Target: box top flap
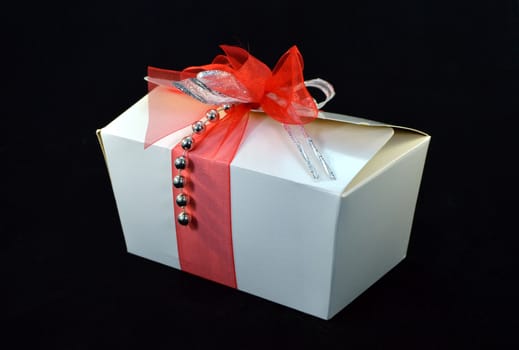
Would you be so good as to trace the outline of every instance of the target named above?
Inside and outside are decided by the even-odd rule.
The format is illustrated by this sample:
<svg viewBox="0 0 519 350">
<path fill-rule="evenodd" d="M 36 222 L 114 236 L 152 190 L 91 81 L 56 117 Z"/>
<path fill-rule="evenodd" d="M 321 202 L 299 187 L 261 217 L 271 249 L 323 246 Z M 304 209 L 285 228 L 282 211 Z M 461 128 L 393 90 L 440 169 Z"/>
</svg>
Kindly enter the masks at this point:
<svg viewBox="0 0 519 350">
<path fill-rule="evenodd" d="M 231 165 L 244 170 L 248 170 L 284 179 L 307 186 L 311 186 L 323 191 L 340 194 L 354 177 L 393 136 L 393 129 L 386 127 L 369 127 L 347 123 L 340 123 L 330 120 L 317 120 L 304 126 L 331 166 L 336 176 L 336 180 L 331 180 L 320 170 L 320 179 L 314 180 L 307 170 L 304 160 L 299 153 L 298 148 L 292 141 L 281 125 L 276 121 L 270 118 L 266 118 L 263 113 L 251 113 L 249 125 L 239 150 Z M 319 171 L 320 163 L 313 153 L 310 147 L 301 139 L 301 147 L 305 148 L 308 156 Z"/>
<path fill-rule="evenodd" d="M 415 129 L 403 126 L 399 126 L 390 124 L 383 123 L 363 118 L 340 114 L 329 112 L 325 112 L 321 111 L 319 114 L 318 119 L 331 120 L 348 123 L 359 125 L 369 126 L 388 127 L 405 130 L 417 133 L 425 136 L 429 136 L 425 132 Z"/>
</svg>

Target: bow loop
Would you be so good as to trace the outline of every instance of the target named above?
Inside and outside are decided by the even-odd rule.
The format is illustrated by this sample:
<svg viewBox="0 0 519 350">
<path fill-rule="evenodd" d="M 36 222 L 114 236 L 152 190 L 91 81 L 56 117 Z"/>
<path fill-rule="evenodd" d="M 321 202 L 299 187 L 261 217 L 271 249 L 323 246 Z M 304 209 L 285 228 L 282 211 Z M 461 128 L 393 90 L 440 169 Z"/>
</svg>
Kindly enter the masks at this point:
<svg viewBox="0 0 519 350">
<path fill-rule="evenodd" d="M 211 64 L 198 67 L 187 68 L 191 71 L 196 70 L 200 71 L 215 70 L 224 71 L 231 74 L 235 80 L 246 89 L 239 94 L 246 94 L 250 97 L 248 103 L 254 104 L 258 104 L 261 100 L 264 94 L 265 84 L 272 74 L 270 70 L 267 66 L 244 49 L 237 47 L 225 45 L 220 45 L 226 55 L 218 55 Z M 234 97 L 235 91 L 229 90 L 223 85 L 218 92 L 227 96 Z"/>
<path fill-rule="evenodd" d="M 305 124 L 315 119 L 318 113 L 317 107 L 314 100 L 306 88 L 303 73 L 303 61 L 300 53 L 296 46 L 293 46 L 282 56 L 274 68 L 272 76 L 267 82 L 264 96 L 261 105 L 263 109 L 268 115 L 282 123 L 289 124 Z"/>
</svg>

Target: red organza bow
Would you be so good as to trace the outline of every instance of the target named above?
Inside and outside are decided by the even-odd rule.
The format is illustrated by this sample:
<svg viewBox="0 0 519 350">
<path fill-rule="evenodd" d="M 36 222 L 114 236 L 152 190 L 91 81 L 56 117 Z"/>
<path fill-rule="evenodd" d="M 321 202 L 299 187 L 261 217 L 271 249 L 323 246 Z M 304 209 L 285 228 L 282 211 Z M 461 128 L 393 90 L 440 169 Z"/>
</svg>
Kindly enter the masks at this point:
<svg viewBox="0 0 519 350">
<path fill-rule="evenodd" d="M 253 109 L 261 109 L 268 115 L 281 123 L 290 124 L 305 124 L 314 120 L 318 114 L 318 109 L 314 100 L 306 88 L 303 76 L 303 59 L 296 46 L 291 47 L 280 59 L 272 71 L 262 62 L 243 49 L 235 46 L 221 45 L 225 55 L 217 55 L 211 64 L 187 68 L 182 71 L 173 71 L 149 67 L 147 79 L 149 83 L 150 92 L 158 85 L 168 87 L 168 93 L 187 92 L 174 88 L 193 79 L 203 83 L 216 96 L 225 96 L 235 106 L 229 112 L 225 119 L 231 119 L 235 122 L 218 123 L 232 129 L 245 127 L 247 123 L 238 121 Z M 163 92 L 157 96 L 149 95 L 149 119 L 145 142 L 145 148 L 164 137 L 193 123 L 203 117 L 198 108 L 193 108 L 191 112 L 178 115 L 167 111 L 169 107 Z M 211 100 L 200 97 L 199 102 L 212 106 L 218 104 Z M 243 134 L 243 130 L 233 130 L 239 134 Z"/>
</svg>

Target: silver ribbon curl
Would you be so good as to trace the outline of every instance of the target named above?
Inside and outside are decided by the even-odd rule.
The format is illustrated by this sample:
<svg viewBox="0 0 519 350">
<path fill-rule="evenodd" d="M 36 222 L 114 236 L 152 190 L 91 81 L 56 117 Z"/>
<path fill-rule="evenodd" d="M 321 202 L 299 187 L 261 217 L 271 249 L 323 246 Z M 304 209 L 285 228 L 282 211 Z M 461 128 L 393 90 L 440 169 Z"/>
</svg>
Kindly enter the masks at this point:
<svg viewBox="0 0 519 350">
<path fill-rule="evenodd" d="M 295 137 L 295 128 L 299 128 L 301 136 L 306 142 L 319 162 L 326 175 L 332 180 L 336 180 L 336 175 L 326 158 L 320 150 L 313 138 L 309 134 L 303 124 L 298 126 L 283 124 L 283 126 L 292 141 L 295 145 L 304 161 L 307 168 L 314 180 L 318 180 L 320 176 L 316 169 L 316 168 L 301 144 L 301 142 Z M 318 78 L 306 81 L 305 82 L 305 86 L 319 89 L 325 96 L 325 100 L 316 103 L 319 110 L 335 96 L 335 91 L 332 85 L 323 79 Z"/>
<path fill-rule="evenodd" d="M 219 105 L 224 104 L 246 103 L 251 101 L 251 97 L 246 87 L 229 72 L 218 70 L 206 70 L 198 73 L 196 77 L 173 82 L 171 83 L 179 90 L 205 104 Z M 232 92 L 232 96 L 226 95 L 220 92 L 223 90 Z"/>
</svg>

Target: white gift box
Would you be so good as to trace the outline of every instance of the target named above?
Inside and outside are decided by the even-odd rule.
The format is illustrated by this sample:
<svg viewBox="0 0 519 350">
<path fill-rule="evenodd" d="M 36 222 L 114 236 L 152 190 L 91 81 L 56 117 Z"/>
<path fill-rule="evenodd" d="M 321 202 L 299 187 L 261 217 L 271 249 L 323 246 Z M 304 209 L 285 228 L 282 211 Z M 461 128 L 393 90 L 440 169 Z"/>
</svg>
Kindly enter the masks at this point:
<svg viewBox="0 0 519 350">
<path fill-rule="evenodd" d="M 261 113 L 252 113 L 242 144 L 230 165 L 231 176 L 232 240 L 237 289 L 323 319 L 330 319 L 403 259 L 406 254 L 430 136 L 420 131 L 332 113 L 320 112 L 320 118 L 305 126 L 321 149 L 334 169 L 336 180 L 323 177 L 316 181 L 307 172 L 303 161 L 281 125 Z M 173 207 L 171 150 L 188 132 L 187 128 L 174 133 L 144 149 L 144 142 L 148 117 L 148 105 L 147 95 L 97 133 L 106 161 L 128 252 L 175 268 L 180 269 Z"/>
</svg>

